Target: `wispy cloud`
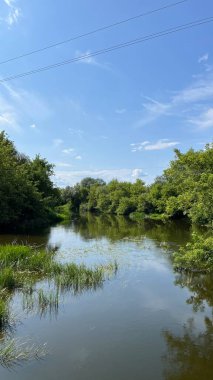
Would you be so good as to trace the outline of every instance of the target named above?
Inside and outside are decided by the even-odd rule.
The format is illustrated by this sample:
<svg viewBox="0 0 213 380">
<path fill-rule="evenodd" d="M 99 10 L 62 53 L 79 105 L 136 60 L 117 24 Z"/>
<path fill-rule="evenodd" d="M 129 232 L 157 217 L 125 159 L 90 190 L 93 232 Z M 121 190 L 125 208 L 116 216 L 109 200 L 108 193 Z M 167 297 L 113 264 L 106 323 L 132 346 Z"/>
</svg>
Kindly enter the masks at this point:
<svg viewBox="0 0 213 380">
<path fill-rule="evenodd" d="M 205 63 L 209 56 L 206 54 L 202 57 L 200 57 L 201 62 L 204 62 L 204 69 L 203 73 L 193 77 L 192 82 L 187 86 L 177 91 L 170 93 L 170 95 L 164 103 L 150 97 L 143 97 L 147 100 L 142 103 L 143 107 L 140 118 L 136 121 L 135 126 L 138 127 L 142 127 L 154 122 L 161 117 L 178 117 L 184 124 L 196 118 L 200 119 L 208 106 L 210 107 L 209 103 L 213 101 L 213 75 L 212 71 L 213 67 L 209 64 Z"/>
<path fill-rule="evenodd" d="M 143 141 L 145 142 L 138 143 L 134 143 L 130 144 L 132 148 L 132 152 L 140 151 L 144 149 L 144 145 L 145 146 L 151 142 L 148 141 Z"/>
<path fill-rule="evenodd" d="M 84 52 L 80 51 L 81 50 L 76 50 L 75 54 L 75 58 L 82 57 L 83 57 L 85 58 L 79 61 L 80 62 L 91 65 L 97 65 L 97 62 L 95 58 L 90 56 L 92 51 L 88 50 Z"/>
<path fill-rule="evenodd" d="M 66 154 L 70 154 L 74 152 L 74 148 L 65 148 L 67 149 L 63 149 L 62 152 L 62 153 Z"/>
<path fill-rule="evenodd" d="M 91 53 L 93 53 L 89 50 L 84 51 L 76 50 L 75 54 L 75 58 L 82 58 L 81 60 L 77 61 L 77 63 L 81 63 L 94 66 L 107 70 L 111 70 L 111 69 L 108 64 L 104 63 L 102 63 L 98 62 L 96 58 L 91 56 Z"/>
<path fill-rule="evenodd" d="M 60 138 L 57 138 L 53 139 L 53 146 L 57 148 L 57 147 L 61 146 L 62 143 L 63 145 L 63 140 Z"/>
<path fill-rule="evenodd" d="M 30 125 L 30 128 L 34 130 L 37 129 L 37 125 L 33 123 L 33 124 Z"/>
<path fill-rule="evenodd" d="M 76 158 L 74 159 L 78 160 L 82 160 L 82 156 L 80 155 L 78 155 L 74 157 Z"/>
<path fill-rule="evenodd" d="M 116 109 L 115 112 L 116 113 L 121 115 L 122 114 L 126 113 L 126 109 L 124 108 L 120 108 L 122 109 Z"/>
<path fill-rule="evenodd" d="M 10 28 L 13 24 L 17 23 L 22 14 L 20 8 L 15 4 L 17 3 L 16 0 L 3 0 L 5 4 L 9 9 L 7 16 L 4 19 L 4 20 L 8 25 Z"/>
<path fill-rule="evenodd" d="M 20 132 L 24 130 L 25 126 L 32 129 L 37 130 L 37 123 L 41 124 L 49 118 L 53 114 L 49 107 L 46 103 L 40 96 L 31 91 L 27 91 L 21 88 L 15 88 L 14 86 L 3 83 L 1 87 L 0 98 L 0 105 L 1 127 L 6 130 Z"/>
<path fill-rule="evenodd" d="M 139 143 L 135 144 L 131 144 L 132 148 L 132 152 L 143 151 L 141 150 L 149 151 L 158 150 L 162 150 L 177 146 L 179 144 L 181 144 L 177 141 L 171 141 L 167 139 L 162 139 L 160 140 L 159 140 L 155 143 L 152 144 L 148 142 L 150 141 L 146 141 Z"/>
<path fill-rule="evenodd" d="M 12 112 L 2 112 L 1 114 L 1 101 L 0 103 L 0 126 L 2 129 L 6 129 L 9 128 L 9 130 L 13 130 L 17 132 L 18 132 L 21 130 L 16 118 L 16 115 Z"/>
<path fill-rule="evenodd" d="M 189 118 L 189 122 L 202 129 L 212 128 L 213 126 L 213 108 L 211 107 L 204 112 L 198 117 L 190 119 Z"/>
<path fill-rule="evenodd" d="M 142 177 L 146 177 L 147 175 L 148 174 L 144 173 L 142 169 L 105 169 L 101 170 L 93 170 L 71 171 L 57 171 L 56 169 L 55 176 L 55 182 L 60 186 L 74 185 L 76 183 L 80 181 L 84 178 L 86 177 L 101 178 L 108 182 L 113 179 L 117 179 L 121 181 L 128 181 L 132 182 L 136 180 L 137 178 Z"/>
<path fill-rule="evenodd" d="M 148 101 L 143 103 L 143 106 L 145 109 L 153 114 L 158 115 L 167 115 L 169 114 L 170 104 L 165 104 L 156 100 L 146 96 L 147 97 L 143 97 Z"/>
<path fill-rule="evenodd" d="M 69 130 L 70 134 L 79 137 L 77 138 L 82 138 L 84 134 L 84 131 L 81 129 L 77 129 L 69 128 Z"/>
<path fill-rule="evenodd" d="M 206 62 L 208 60 L 209 56 L 209 54 L 207 53 L 205 54 L 200 57 L 199 56 L 198 63 Z"/>
</svg>

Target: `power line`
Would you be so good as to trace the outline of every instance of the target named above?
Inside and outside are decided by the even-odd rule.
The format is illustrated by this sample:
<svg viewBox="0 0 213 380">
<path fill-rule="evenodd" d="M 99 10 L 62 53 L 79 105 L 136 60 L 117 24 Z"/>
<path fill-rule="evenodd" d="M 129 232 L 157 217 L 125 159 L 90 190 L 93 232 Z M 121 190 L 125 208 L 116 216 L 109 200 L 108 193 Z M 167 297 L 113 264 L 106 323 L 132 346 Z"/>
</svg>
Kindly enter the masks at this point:
<svg viewBox="0 0 213 380">
<path fill-rule="evenodd" d="M 2 61 L 0 61 L 0 65 L 3 64 L 16 60 L 20 59 L 24 57 L 38 53 L 52 48 L 57 46 L 62 45 L 81 38 L 100 32 L 117 26 L 128 22 L 137 19 L 153 14 L 181 4 L 186 2 L 190 0 L 182 0 L 177 2 L 169 4 L 166 5 L 156 9 L 143 13 L 137 15 L 108 25 L 103 27 L 98 28 L 89 32 L 75 36 L 59 42 L 53 43 L 44 47 L 37 49 L 31 51 Z"/>
<path fill-rule="evenodd" d="M 213 22 L 213 16 L 211 17 L 202 19 L 188 23 L 175 27 L 171 28 L 155 33 L 142 37 L 137 38 L 126 42 L 103 49 L 74 58 L 60 62 L 50 65 L 42 67 L 29 71 L 18 74 L 12 76 L 6 77 L 0 80 L 0 83 L 2 83 L 34 74 L 55 68 L 72 63 L 87 59 L 98 55 L 105 54 L 112 51 L 120 49 L 140 43 L 141 43 L 164 36 L 178 32 L 183 30 L 190 29 L 194 27 Z"/>
</svg>

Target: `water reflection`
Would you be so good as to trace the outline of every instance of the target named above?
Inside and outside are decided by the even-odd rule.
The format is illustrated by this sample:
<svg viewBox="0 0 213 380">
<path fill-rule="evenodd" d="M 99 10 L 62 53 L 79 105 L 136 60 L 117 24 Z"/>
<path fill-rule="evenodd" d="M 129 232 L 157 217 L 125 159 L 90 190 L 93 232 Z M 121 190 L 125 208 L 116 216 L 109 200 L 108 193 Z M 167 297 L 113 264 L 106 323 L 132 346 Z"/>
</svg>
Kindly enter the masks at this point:
<svg viewBox="0 0 213 380">
<path fill-rule="evenodd" d="M 193 319 L 189 320 L 183 328 L 183 332 L 180 336 L 176 335 L 171 332 L 167 331 L 164 332 L 164 336 L 167 346 L 168 351 L 165 357 L 167 370 L 164 372 L 165 380 L 200 380 L 202 379 L 209 380 L 213 378 L 213 321 L 206 317 L 205 320 L 205 327 L 203 332 L 196 332 L 196 326 Z"/>
<path fill-rule="evenodd" d="M 143 380 L 209 380 L 213 378 L 213 326 L 211 316 L 213 305 L 213 278 L 209 275 L 191 275 L 174 273 L 168 253 L 168 247 L 173 251 L 180 245 L 191 239 L 191 228 L 182 222 L 160 223 L 144 221 L 138 224 L 125 217 L 86 215 L 76 218 L 67 225 L 58 225 L 40 235 L 0 235 L 0 242 L 4 243 L 14 241 L 59 246 L 59 259 L 90 264 L 108 263 L 117 260 L 119 269 L 116 276 L 102 286 L 94 287 L 93 291 L 84 292 L 81 297 L 73 297 L 70 303 L 70 292 L 62 291 L 63 301 L 63 312 L 61 310 L 57 292 L 50 283 L 37 283 L 32 293 L 30 288 L 23 292 L 18 292 L 11 298 L 11 302 L 28 316 L 24 322 L 23 330 L 32 331 L 43 341 L 47 341 L 51 351 L 55 351 L 55 355 L 45 362 L 45 368 L 29 366 L 14 375 L 0 371 L 0 377 L 9 380 L 47 379 L 56 380 L 60 376 L 67 380 L 71 378 L 82 380 L 105 380 L 109 378 L 119 380 Z M 23 327 L 17 326 L 17 335 Z M 166 347 L 167 353 L 161 360 Z"/>
<path fill-rule="evenodd" d="M 188 304 L 192 305 L 194 311 L 204 311 L 206 305 L 212 308 L 213 306 L 213 278 L 212 274 L 192 274 L 182 273 L 176 275 L 175 284 L 183 288 L 187 287 L 192 294 L 190 296 L 186 301 Z"/>
<path fill-rule="evenodd" d="M 161 222 L 147 221 L 141 221 L 141 223 L 136 223 L 130 219 L 122 216 L 102 215 L 96 215 L 88 213 L 80 218 L 73 219 L 72 226 L 73 230 L 80 235 L 83 239 L 87 240 L 96 238 L 99 239 L 104 237 L 112 241 L 120 240 L 126 238 L 131 239 L 145 236 L 158 242 L 176 242 L 181 244 L 190 239 L 191 232 L 189 226 L 177 221 L 178 222 L 169 222 L 165 224 Z M 70 229 L 70 225 L 67 225 L 66 229 Z"/>
</svg>

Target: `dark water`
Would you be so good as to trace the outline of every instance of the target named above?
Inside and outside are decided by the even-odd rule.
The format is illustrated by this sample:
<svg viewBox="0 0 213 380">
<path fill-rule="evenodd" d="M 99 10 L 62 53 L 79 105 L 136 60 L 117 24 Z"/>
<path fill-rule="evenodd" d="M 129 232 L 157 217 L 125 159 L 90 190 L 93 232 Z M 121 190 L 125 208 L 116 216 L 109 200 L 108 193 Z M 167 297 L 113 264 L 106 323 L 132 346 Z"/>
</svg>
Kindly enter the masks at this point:
<svg viewBox="0 0 213 380">
<path fill-rule="evenodd" d="M 29 236 L 7 235 L 0 235 L 0 244 L 13 241 L 59 246 L 59 259 L 63 261 L 73 261 L 90 265 L 113 262 L 116 258 L 119 268 L 117 273 L 105 281 L 103 287 L 74 296 L 68 293 L 63 296 L 57 315 L 47 315 L 43 317 L 34 313 L 28 314 L 24 313 L 12 334 L 16 337 L 29 337 L 35 342 L 42 343 L 47 342 L 49 354 L 43 361 L 31 361 L 11 370 L 0 367 L 0 380 L 56 380 L 60 379 L 67 380 L 162 380 L 213 380 L 213 329 L 212 318 L 213 296 L 213 278 L 206 276 L 190 276 L 177 274 L 173 272 L 169 253 L 190 239 L 191 232 L 188 226 L 181 223 L 155 224 L 146 223 L 138 225 L 123 218 L 109 217 L 98 217 L 89 215 L 83 218 L 74 220 L 69 226 L 56 226 L 42 234 Z M 18 294 L 14 301 L 14 308 L 22 310 Z"/>
</svg>

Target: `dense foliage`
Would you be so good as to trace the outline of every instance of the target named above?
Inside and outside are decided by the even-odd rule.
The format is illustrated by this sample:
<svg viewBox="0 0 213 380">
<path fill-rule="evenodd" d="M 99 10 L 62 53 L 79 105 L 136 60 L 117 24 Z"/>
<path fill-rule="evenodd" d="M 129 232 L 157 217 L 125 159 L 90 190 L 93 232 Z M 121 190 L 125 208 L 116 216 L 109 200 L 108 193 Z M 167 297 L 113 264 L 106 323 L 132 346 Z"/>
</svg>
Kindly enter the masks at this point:
<svg viewBox="0 0 213 380">
<path fill-rule="evenodd" d="M 120 182 L 115 179 L 107 184 L 101 179 L 86 178 L 72 187 L 69 186 L 60 190 L 55 188 L 51 179 L 54 167 L 38 155 L 32 160 L 17 151 L 13 144 L 7 137 L 4 132 L 0 132 L 0 226 L 24 226 L 28 227 L 43 226 L 47 224 L 57 216 L 53 211 L 56 205 L 62 204 L 59 213 L 68 215 L 68 208 L 73 212 L 91 211 L 106 214 L 129 215 L 134 219 L 140 220 L 145 218 L 166 220 L 187 217 L 191 222 L 204 225 L 212 225 L 213 217 L 213 145 L 209 143 L 204 150 L 196 151 L 192 149 L 185 153 L 175 150 L 175 158 L 170 164 L 169 168 L 165 170 L 162 176 L 156 178 L 153 184 L 146 186 L 142 180 L 138 179 L 135 183 L 127 182 Z M 67 205 L 65 210 L 62 205 Z"/>
<path fill-rule="evenodd" d="M 174 258 L 174 264 L 176 269 L 181 270 L 190 271 L 197 272 L 195 271 L 202 272 L 213 272 L 213 236 L 206 237 L 194 233 L 192 236 L 192 242 L 188 242 L 185 246 L 180 247 L 179 252 L 175 253 Z"/>
<path fill-rule="evenodd" d="M 51 178 L 53 171 L 53 166 L 44 159 L 39 156 L 32 160 L 17 151 L 13 144 L 7 137 L 4 132 L 0 132 L 0 227 L 28 227 L 43 226 L 49 223 L 55 217 L 52 210 L 57 203 L 60 196 L 59 190 L 54 187 Z"/>
<path fill-rule="evenodd" d="M 156 178 L 155 182 L 151 186 L 146 186 L 142 180 L 138 179 L 135 183 L 125 182 L 121 182 L 114 180 L 107 184 L 103 181 L 99 179 L 85 178 L 84 180 L 72 187 L 68 187 L 62 190 L 62 198 L 64 203 L 69 202 L 71 211 L 89 211 L 110 214 L 127 215 L 131 214 L 135 219 L 139 218 L 164 219 L 174 219 L 186 217 L 194 223 L 206 225 L 211 225 L 213 220 L 213 146 L 208 144 L 204 150 L 199 151 L 195 151 L 191 149 L 185 153 L 175 150 L 175 158 L 170 164 L 169 168 L 165 170 L 162 176 Z"/>
</svg>

